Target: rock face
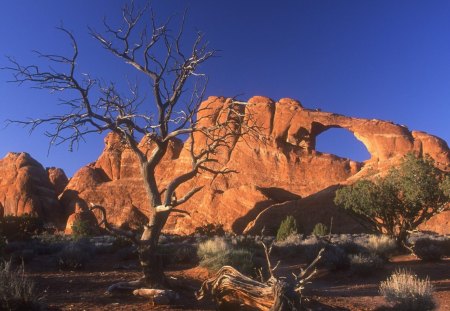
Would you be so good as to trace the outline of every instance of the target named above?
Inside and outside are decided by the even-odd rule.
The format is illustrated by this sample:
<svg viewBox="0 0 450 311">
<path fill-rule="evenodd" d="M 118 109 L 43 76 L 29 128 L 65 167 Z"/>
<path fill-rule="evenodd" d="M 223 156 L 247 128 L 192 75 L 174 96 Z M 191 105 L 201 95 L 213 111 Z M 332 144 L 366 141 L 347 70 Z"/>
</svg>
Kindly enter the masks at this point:
<svg viewBox="0 0 450 311">
<path fill-rule="evenodd" d="M 31 214 L 40 217 L 47 222 L 51 222 L 55 224 L 61 224 L 64 220 L 62 217 L 62 210 L 57 197 L 57 193 L 46 172 L 42 165 L 26 153 L 8 153 L 4 158 L 0 160 L 0 205 L 4 215 L 14 215 Z"/>
<path fill-rule="evenodd" d="M 448 147 L 445 141 L 423 132 L 409 131 L 406 127 L 384 121 L 355 118 L 305 108 L 297 101 L 290 99 L 282 99 L 277 102 L 265 97 L 258 96 L 250 99 L 245 107 L 246 123 L 257 125 L 260 130 L 259 138 L 251 137 L 231 142 L 233 148 L 219 155 L 219 163 L 239 173 L 214 177 L 206 171 L 179 189 L 177 195 L 181 196 L 194 186 L 204 185 L 203 189 L 181 207 L 191 213 L 190 217 L 171 217 L 165 229 L 173 233 L 191 233 L 195 227 L 210 223 L 222 223 L 226 229 L 238 232 L 258 232 L 263 226 L 275 228 L 287 214 L 293 214 L 306 231 L 310 231 L 316 222 L 328 224 L 333 216 L 333 232 L 356 232 L 362 230 L 358 224 L 337 209 L 332 202 L 336 185 L 351 182 L 367 175 L 382 172 L 399 161 L 405 153 L 430 154 L 441 170 L 450 170 L 450 156 Z M 66 217 L 74 212 L 74 202 L 80 199 L 103 206 L 108 210 L 109 221 L 118 225 L 123 225 L 128 214 L 123 211 L 135 207 L 145 215 L 149 208 L 136 159 L 131 151 L 112 133 L 105 138 L 105 149 L 97 161 L 79 170 L 71 180 L 61 196 L 61 202 L 65 206 Z M 372 157 L 363 163 L 356 162 L 333 155 L 321 153 L 315 150 L 317 136 L 331 128 L 345 128 L 366 146 Z M 173 141 L 168 152 L 156 172 L 162 187 L 171 179 L 188 170 L 190 140 L 186 142 Z M 231 100 L 221 97 L 210 97 L 202 105 L 199 118 L 206 125 L 223 117 L 222 110 Z M 143 141 L 139 147 L 144 150 L 151 150 L 152 146 Z M 196 139 L 195 150 L 200 150 L 204 141 Z M 439 228 L 440 221 L 437 217 L 432 222 L 434 228 Z"/>
<path fill-rule="evenodd" d="M 46 169 L 49 180 L 55 190 L 56 194 L 57 195 L 61 194 L 67 185 L 69 181 L 65 173 L 62 169 L 54 167 L 51 167 Z"/>
</svg>

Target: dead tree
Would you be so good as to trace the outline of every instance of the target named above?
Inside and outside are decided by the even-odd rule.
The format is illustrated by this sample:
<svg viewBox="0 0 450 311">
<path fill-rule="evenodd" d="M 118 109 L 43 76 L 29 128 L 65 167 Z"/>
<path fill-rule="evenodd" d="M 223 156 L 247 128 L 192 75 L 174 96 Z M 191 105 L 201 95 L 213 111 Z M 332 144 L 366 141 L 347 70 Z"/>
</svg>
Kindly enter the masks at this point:
<svg viewBox="0 0 450 311">
<path fill-rule="evenodd" d="M 107 228 L 130 239 L 137 245 L 144 277 L 139 280 L 119 285 L 126 288 L 165 288 L 167 283 L 163 272 L 161 258 L 158 254 L 158 240 L 170 213 L 187 213 L 176 208 L 187 201 L 202 188 L 196 187 L 175 196 L 177 189 L 200 173 L 227 174 L 234 171 L 220 166 L 217 156 L 219 152 L 229 150 L 237 140 L 255 130 L 255 126 L 248 126 L 248 115 L 244 116 L 245 108 L 242 104 L 231 100 L 220 110 L 223 115 L 206 127 L 200 126 L 201 121 L 197 118 L 207 82 L 206 76 L 200 72 L 198 67 L 216 55 L 216 51 L 209 49 L 200 32 L 187 50 L 182 42 L 185 16 L 183 16 L 178 32 L 170 31 L 171 20 L 159 24 L 149 6 L 137 10 L 132 3 L 122 9 L 122 26 L 114 28 L 105 21 L 103 34 L 90 28 L 90 34 L 104 49 L 136 70 L 142 79 L 142 83 L 129 86 L 129 96 L 122 95 L 114 83 L 105 84 L 91 75 L 79 72 L 77 65 L 79 52 L 77 42 L 71 32 L 64 28 L 58 28 L 70 38 L 73 49 L 71 56 L 38 53 L 39 57 L 49 61 L 48 69 L 33 65 L 24 66 L 11 57 L 11 65 L 5 69 L 12 71 L 13 81 L 19 84 L 30 83 L 35 87 L 67 96 L 62 103 L 67 109 L 67 113 L 25 121 L 10 121 L 29 126 L 31 131 L 44 124 L 50 124 L 55 128 L 45 133 L 50 139 L 50 146 L 68 142 L 70 149 L 79 143 L 87 134 L 111 131 L 120 136 L 137 157 L 143 182 L 151 208 L 147 215 L 149 219 L 140 238 L 135 238 L 131 232 L 117 229 L 107 223 L 105 209 L 97 206 L 101 211 Z M 191 164 L 190 169 L 171 180 L 163 190 L 155 177 L 155 170 L 165 154 L 171 140 L 186 136 L 190 137 L 184 147 L 189 149 Z M 151 98 L 140 96 L 138 85 L 150 86 Z M 139 147 L 138 141 L 145 138 L 153 148 L 147 153 Z M 198 140 L 203 142 L 201 146 L 195 145 Z M 209 113 L 201 113 L 207 118 Z"/>
<path fill-rule="evenodd" d="M 224 266 L 217 272 L 215 276 L 207 280 L 203 283 L 201 288 L 197 293 L 197 299 L 202 299 L 206 297 L 212 297 L 217 303 L 220 309 L 233 310 L 286 311 L 302 310 L 302 291 L 307 283 L 314 277 L 317 272 L 315 267 L 320 260 L 324 249 L 321 249 L 314 261 L 305 269 L 301 270 L 299 274 L 293 275 L 294 279 L 290 281 L 286 278 L 276 277 L 274 273 L 278 266 L 279 262 L 273 267 L 270 256 L 272 245 L 269 247 L 262 241 L 265 253 L 268 269 L 270 275 L 268 279 L 264 281 L 261 275 L 261 281 L 255 280 L 241 273 L 230 266 Z"/>
</svg>

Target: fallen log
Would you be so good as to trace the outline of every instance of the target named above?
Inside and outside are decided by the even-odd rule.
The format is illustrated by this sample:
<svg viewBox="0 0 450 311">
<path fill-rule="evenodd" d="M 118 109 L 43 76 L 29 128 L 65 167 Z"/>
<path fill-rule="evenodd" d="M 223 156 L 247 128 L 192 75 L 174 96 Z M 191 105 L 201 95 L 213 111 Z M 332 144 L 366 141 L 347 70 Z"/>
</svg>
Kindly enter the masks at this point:
<svg viewBox="0 0 450 311">
<path fill-rule="evenodd" d="M 324 248 L 320 251 L 316 258 L 306 269 L 301 271 L 298 275 L 294 275 L 295 279 L 289 282 L 284 279 L 275 277 L 273 272 L 278 265 L 272 268 L 269 257 L 271 247 L 267 248 L 265 244 L 263 244 L 266 254 L 270 275 L 269 279 L 265 282 L 256 280 L 244 275 L 230 266 L 224 266 L 211 278 L 205 281 L 198 292 L 196 293 L 197 299 L 202 299 L 206 297 L 212 297 L 218 305 L 219 310 L 237 310 L 282 311 L 290 311 L 301 310 L 302 306 L 302 291 L 304 287 L 313 277 L 317 271 L 315 267 L 322 255 Z"/>
</svg>

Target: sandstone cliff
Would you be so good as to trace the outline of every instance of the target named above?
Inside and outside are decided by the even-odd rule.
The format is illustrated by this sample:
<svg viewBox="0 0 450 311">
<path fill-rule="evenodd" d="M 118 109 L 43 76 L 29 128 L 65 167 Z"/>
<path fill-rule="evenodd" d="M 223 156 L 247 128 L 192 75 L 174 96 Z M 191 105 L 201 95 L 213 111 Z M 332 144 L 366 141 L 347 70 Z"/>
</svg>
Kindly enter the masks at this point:
<svg viewBox="0 0 450 311">
<path fill-rule="evenodd" d="M 310 231 L 316 222 L 329 223 L 331 216 L 334 220 L 334 232 L 354 232 L 362 230 L 358 224 L 337 209 L 332 201 L 336 185 L 351 182 L 366 175 L 379 173 L 396 164 L 403 155 L 412 151 L 418 154 L 429 154 L 442 170 L 450 170 L 450 152 L 445 141 L 423 132 L 409 131 L 406 127 L 383 121 L 348 117 L 332 113 L 306 109 L 297 101 L 290 99 L 282 99 L 277 102 L 265 97 L 252 97 L 244 109 L 248 122 L 252 122 L 261 128 L 260 139 L 250 138 L 234 142 L 232 150 L 221 155 L 220 162 L 239 173 L 215 177 L 205 172 L 178 190 L 182 193 L 193 186 L 203 185 L 204 189 L 181 207 L 191 213 L 190 217 L 170 217 L 166 230 L 173 233 L 191 233 L 195 227 L 208 223 L 223 223 L 226 229 L 238 232 L 258 232 L 262 226 L 275 228 L 287 214 L 294 214 L 306 231 Z M 75 204 L 79 199 L 104 206 L 108 210 L 110 222 L 121 225 L 130 217 L 129 213 L 139 211 L 145 215 L 149 208 L 134 155 L 120 141 L 117 136 L 110 134 L 105 139 L 105 149 L 97 161 L 79 170 L 70 181 L 60 198 L 65 208 L 66 217 L 75 212 Z M 319 153 L 315 149 L 317 135 L 331 128 L 345 128 L 354 134 L 367 148 L 372 156 L 367 162 L 361 163 L 328 154 Z M 162 186 L 172 177 L 186 171 L 189 160 L 188 142 L 173 141 L 169 150 L 156 172 Z M 200 113 L 208 113 L 212 118 L 204 118 L 202 122 L 209 122 L 221 117 L 220 111 L 230 101 L 222 97 L 209 97 Z M 438 224 L 449 215 L 443 215 L 429 221 L 433 229 L 441 232 L 448 232 L 449 228 Z M 139 148 L 151 150 L 152 146 L 142 141 Z M 200 148 L 202 141 L 197 139 L 195 148 Z"/>
</svg>

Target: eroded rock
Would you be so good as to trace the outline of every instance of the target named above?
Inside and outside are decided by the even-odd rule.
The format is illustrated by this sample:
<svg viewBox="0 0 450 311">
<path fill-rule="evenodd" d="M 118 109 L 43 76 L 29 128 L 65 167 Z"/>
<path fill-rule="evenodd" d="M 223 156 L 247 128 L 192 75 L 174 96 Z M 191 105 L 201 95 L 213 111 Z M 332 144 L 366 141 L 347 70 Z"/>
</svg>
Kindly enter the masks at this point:
<svg viewBox="0 0 450 311">
<path fill-rule="evenodd" d="M 30 214 L 40 217 L 46 222 L 50 222 L 57 225 L 65 221 L 55 188 L 49 179 L 47 172 L 42 165 L 26 153 L 16 153 L 10 152 L 4 158 L 0 160 L 0 203 L 3 207 L 3 214 L 19 216 L 25 214 Z"/>
<path fill-rule="evenodd" d="M 230 149 L 223 150 L 218 162 L 239 173 L 213 177 L 206 171 L 178 189 L 177 196 L 181 196 L 195 186 L 205 186 L 202 190 L 180 208 L 190 211 L 190 217 L 170 217 L 165 230 L 174 233 L 192 233 L 195 227 L 210 223 L 222 223 L 226 230 L 256 232 L 264 226 L 277 226 L 281 218 L 288 214 L 295 215 L 300 223 L 307 229 L 314 226 L 316 222 L 328 223 L 333 216 L 333 232 L 356 232 L 362 229 L 332 203 L 334 185 L 351 182 L 367 175 L 381 173 L 397 163 L 407 152 L 414 152 L 421 155 L 428 154 L 435 160 L 440 169 L 449 170 L 450 158 L 448 146 L 443 140 L 422 132 L 411 132 L 404 126 L 385 121 L 356 118 L 304 108 L 298 101 L 286 98 L 275 102 L 267 97 L 252 97 L 246 106 L 239 106 L 245 114 L 246 123 L 259 127 L 259 136 L 244 139 L 230 138 Z M 148 216 L 149 205 L 139 172 L 139 166 L 133 153 L 112 133 L 105 138 L 105 149 L 97 161 L 81 169 L 72 178 L 60 199 L 68 209 L 67 214 L 73 213 L 71 202 L 80 198 L 88 202 L 104 206 L 108 210 L 108 220 L 117 225 L 123 224 L 125 220 L 124 208 L 134 206 Z M 362 163 L 315 151 L 317 136 L 331 128 L 345 128 L 364 144 L 371 155 L 370 159 Z M 184 143 L 174 140 L 156 173 L 162 190 L 169 180 L 188 170 L 190 163 L 189 140 Z M 222 97 L 210 97 L 201 106 L 198 117 L 204 126 L 223 121 L 226 116 L 223 108 L 233 104 L 230 99 Z M 206 141 L 199 135 L 196 139 L 195 149 L 199 150 Z M 143 141 L 139 146 L 144 150 L 151 150 L 152 146 Z M 439 216 L 434 221 L 439 222 Z"/>
</svg>

